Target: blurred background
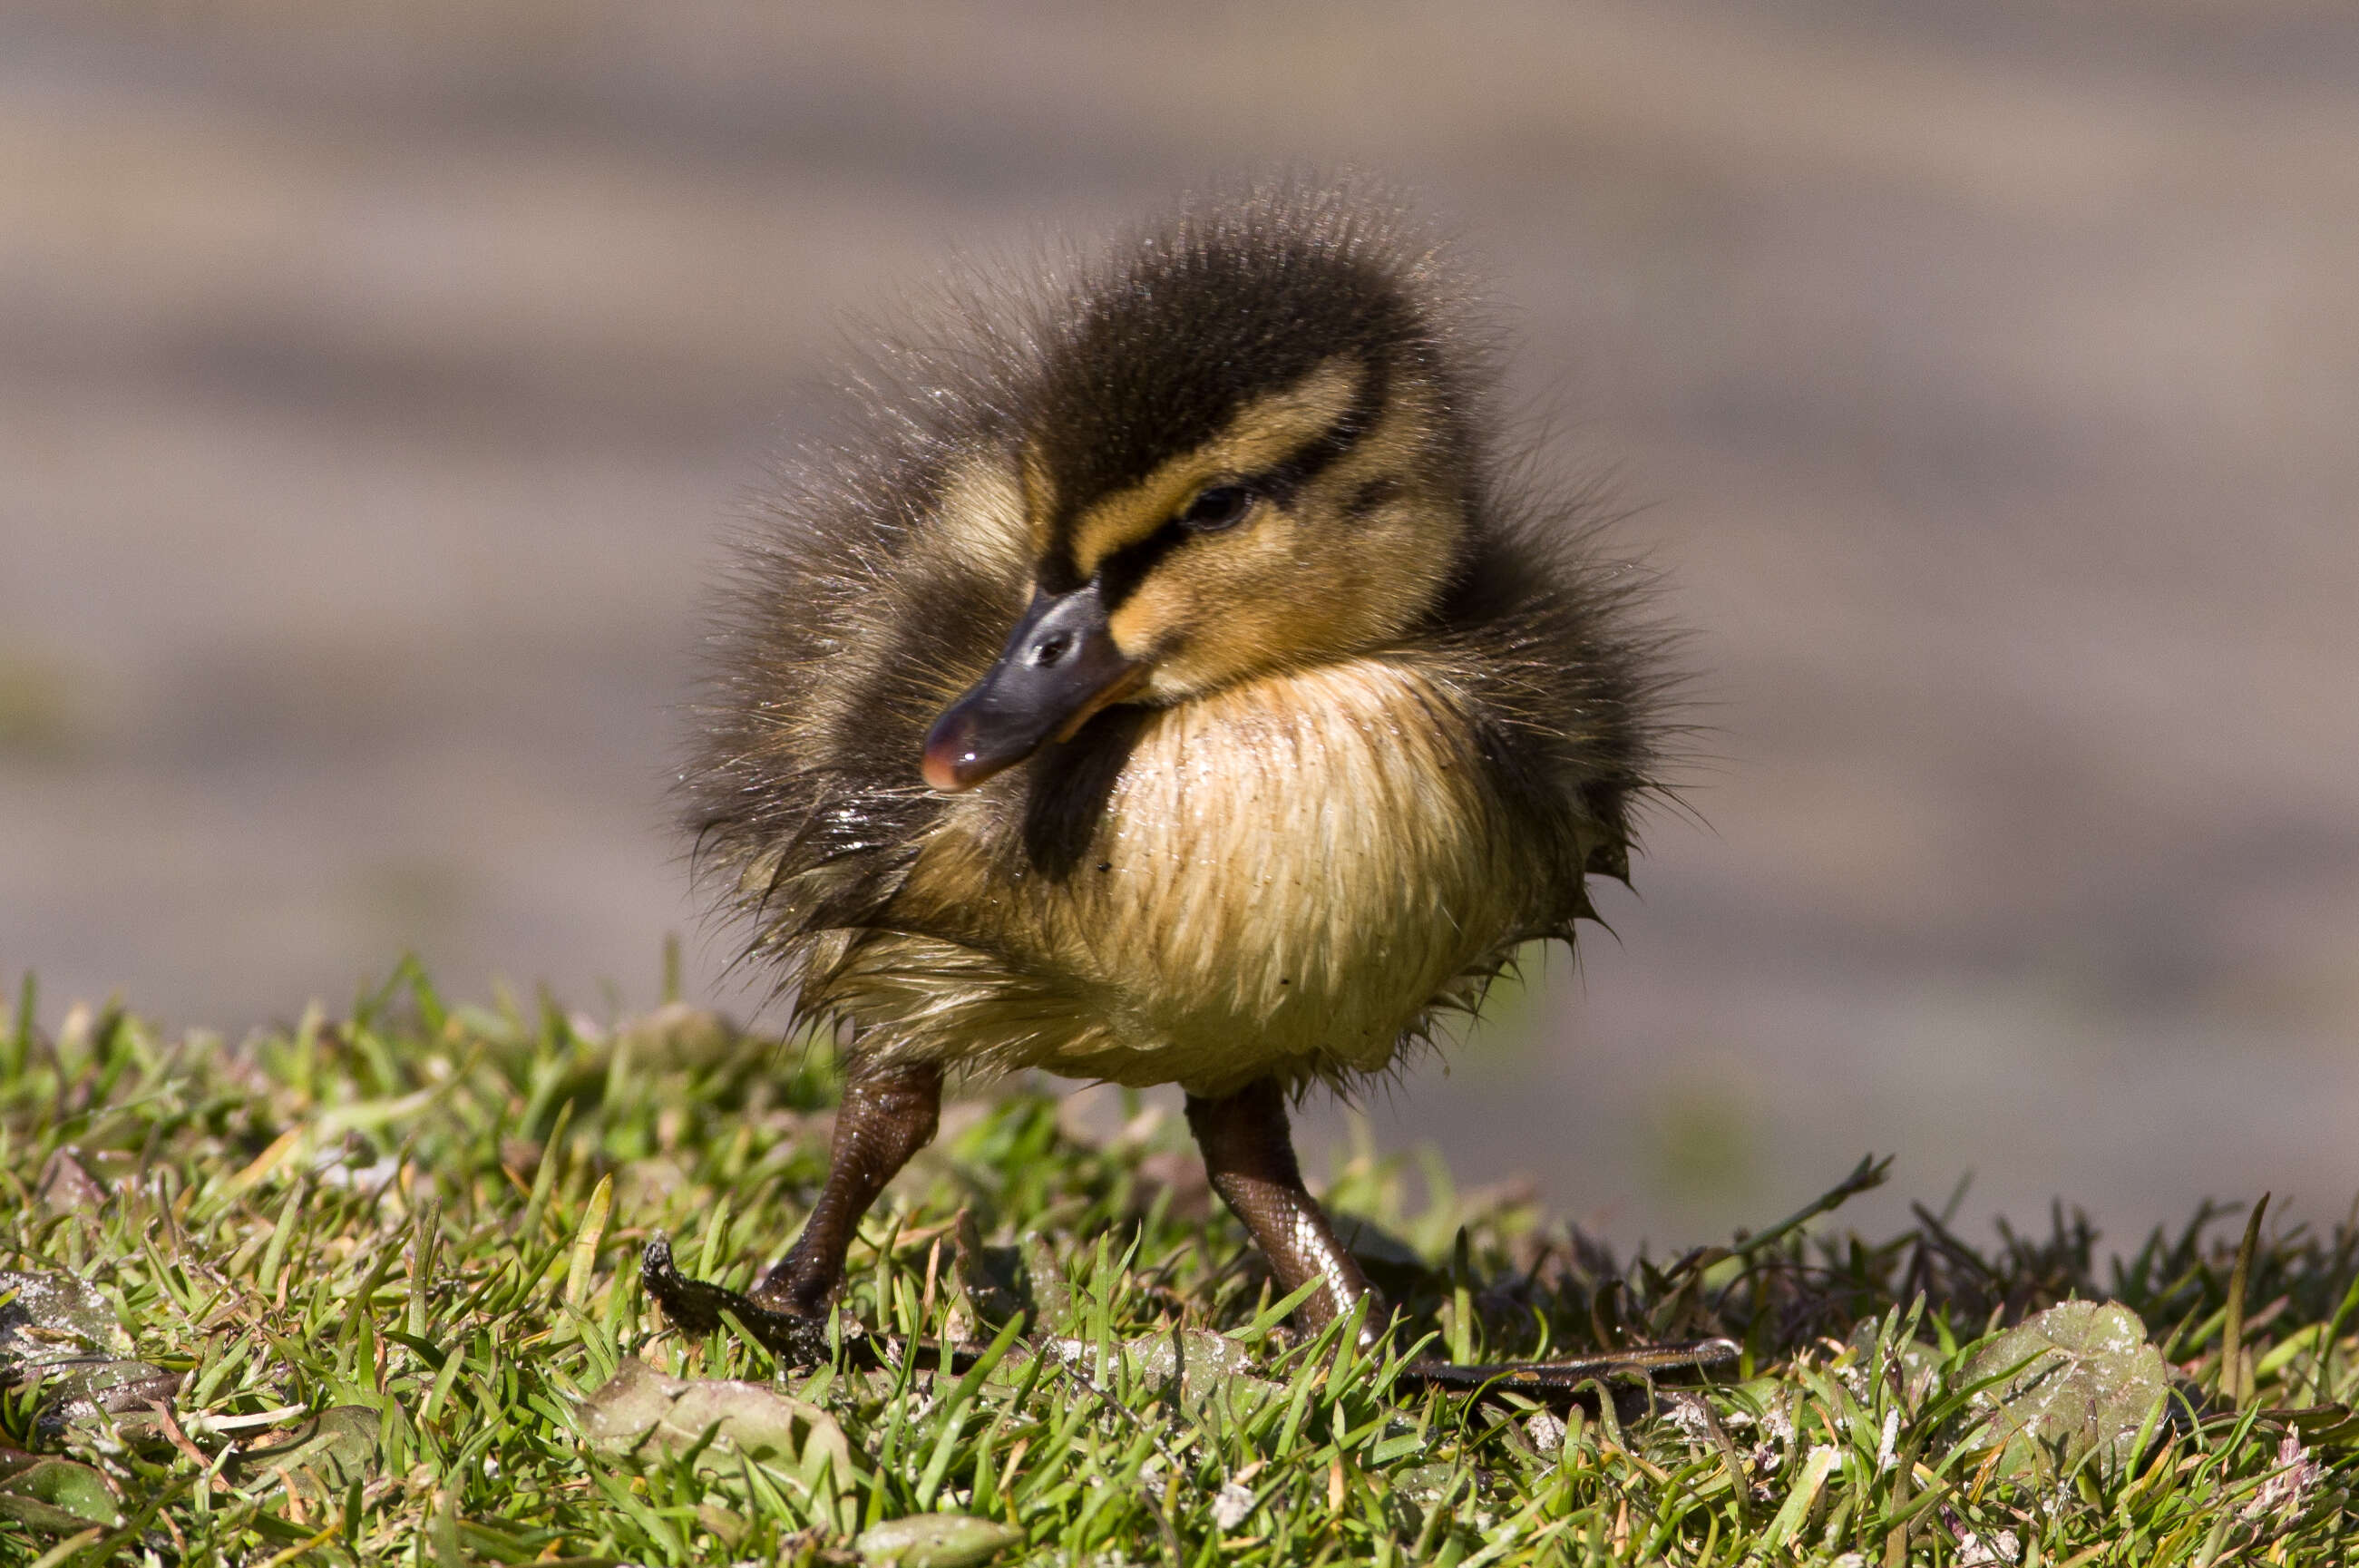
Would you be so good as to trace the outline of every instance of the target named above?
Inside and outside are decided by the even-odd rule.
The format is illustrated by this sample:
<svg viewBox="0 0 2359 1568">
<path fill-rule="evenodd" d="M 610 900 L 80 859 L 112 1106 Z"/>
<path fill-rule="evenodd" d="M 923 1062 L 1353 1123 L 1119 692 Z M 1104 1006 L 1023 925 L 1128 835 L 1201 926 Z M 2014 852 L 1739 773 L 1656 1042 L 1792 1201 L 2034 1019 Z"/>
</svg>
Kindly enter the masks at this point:
<svg viewBox="0 0 2359 1568">
<path fill-rule="evenodd" d="M 664 934 L 687 935 L 690 996 L 732 1008 L 726 938 L 699 927 L 665 800 L 707 583 L 847 329 L 962 252 L 1019 251 L 1047 225 L 1091 234 L 1216 173 L 1275 157 L 1359 161 L 1413 180 L 1474 239 L 1516 343 L 1516 391 L 1552 415 L 1551 459 L 1618 476 L 1628 547 L 1662 565 L 1706 734 L 1678 813 L 1653 820 L 1635 896 L 1602 899 L 1618 935 L 1550 960 L 1469 1044 L 1365 1106 L 1378 1145 L 1438 1144 L 1464 1181 L 1529 1175 L 1553 1206 L 1616 1241 L 1674 1249 L 1782 1215 L 1876 1149 L 1900 1159 L 1858 1218 L 1876 1229 L 1974 1174 L 1960 1219 L 2044 1224 L 2052 1196 L 2085 1206 L 2120 1245 L 2211 1196 L 2277 1194 L 2306 1220 L 2337 1220 L 2359 1179 L 2359 12 L 2342 0 L 2014 4 L 1556 0 L 1493 5 L 854 6 L 495 0 L 150 6 L 71 2 L 0 7 L 0 975 L 39 972 L 45 1015 L 114 993 L 162 1021 L 240 1031 L 350 996 L 414 947 L 452 994 L 549 986 L 592 1017 L 655 1001 Z M 1311 1158 L 1345 1126 L 1332 1107 L 1304 1135 Z"/>
</svg>

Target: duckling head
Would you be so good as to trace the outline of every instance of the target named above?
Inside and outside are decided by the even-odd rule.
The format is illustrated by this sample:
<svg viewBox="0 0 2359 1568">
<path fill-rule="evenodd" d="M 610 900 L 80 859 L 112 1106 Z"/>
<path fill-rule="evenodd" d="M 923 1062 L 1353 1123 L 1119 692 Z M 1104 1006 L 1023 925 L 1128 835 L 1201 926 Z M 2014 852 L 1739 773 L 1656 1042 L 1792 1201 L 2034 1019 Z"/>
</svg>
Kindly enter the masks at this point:
<svg viewBox="0 0 2359 1568">
<path fill-rule="evenodd" d="M 1478 503 L 1469 398 L 1477 383 L 1430 248 L 1346 210 L 1313 222 L 1282 205 L 1219 206 L 1145 238 L 1041 310 L 1034 369 L 1008 402 L 1016 412 L 1008 433 L 1032 564 L 1032 596 L 989 671 L 936 718 L 923 747 L 922 776 L 937 791 L 962 791 L 1022 761 L 1115 702 L 1174 705 L 1244 680 L 1357 656 L 1398 638 L 1430 615 L 1459 569 Z"/>
</svg>

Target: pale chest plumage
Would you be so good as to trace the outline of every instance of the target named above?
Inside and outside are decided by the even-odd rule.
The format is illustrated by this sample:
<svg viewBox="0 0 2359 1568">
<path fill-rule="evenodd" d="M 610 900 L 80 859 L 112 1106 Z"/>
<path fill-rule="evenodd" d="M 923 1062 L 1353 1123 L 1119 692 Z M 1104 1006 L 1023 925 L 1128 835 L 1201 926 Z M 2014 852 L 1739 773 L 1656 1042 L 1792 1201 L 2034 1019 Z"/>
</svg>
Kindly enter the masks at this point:
<svg viewBox="0 0 2359 1568">
<path fill-rule="evenodd" d="M 1259 680 L 1143 717 L 1077 858 L 1046 867 L 1013 842 L 1022 828 L 1006 794 L 960 800 L 929 834 L 887 922 L 895 931 L 867 940 L 829 979 L 830 997 L 863 1024 L 871 1048 L 1139 1084 L 1177 1082 L 1198 1093 L 1219 1093 L 1273 1072 L 1290 1078 L 1380 1071 L 1433 1006 L 1495 970 L 1507 947 L 1550 926 L 1562 869 L 1531 865 L 1535 845 L 1518 844 L 1450 691 L 1412 663 L 1373 658 Z"/>
</svg>

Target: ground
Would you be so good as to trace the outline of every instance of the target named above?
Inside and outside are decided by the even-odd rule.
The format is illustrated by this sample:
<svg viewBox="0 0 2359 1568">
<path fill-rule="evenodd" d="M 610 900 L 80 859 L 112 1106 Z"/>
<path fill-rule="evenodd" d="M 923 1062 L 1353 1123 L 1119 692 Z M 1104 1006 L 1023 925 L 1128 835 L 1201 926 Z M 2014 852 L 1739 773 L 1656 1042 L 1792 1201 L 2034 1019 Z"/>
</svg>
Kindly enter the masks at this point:
<svg viewBox="0 0 2359 1568">
<path fill-rule="evenodd" d="M 1793 1220 L 1671 1258 L 1616 1258 L 1509 1192 L 1458 1192 L 1441 1169 L 1349 1149 L 1329 1162 L 1324 1192 L 1406 1315 L 1379 1355 L 1294 1335 L 1238 1225 L 1208 1202 L 1179 1127 L 1150 1107 L 1093 1133 L 1040 1086 L 1008 1085 L 954 1103 L 940 1138 L 880 1203 L 853 1255 L 845 1327 L 992 1346 L 981 1366 L 952 1377 L 935 1354 L 887 1358 L 891 1370 L 785 1369 L 734 1329 L 690 1340 L 667 1327 L 638 1286 L 643 1245 L 668 1233 L 688 1269 L 737 1286 L 790 1235 L 822 1173 L 834 1079 L 823 1045 L 753 1038 L 684 1005 L 601 1025 L 556 1006 L 451 1007 L 411 965 L 339 1018 L 317 1010 L 240 1041 L 160 1034 L 123 1011 L 75 1008 L 45 1029 L 34 987 L 19 987 L 0 1058 L 0 1563 L 688 1562 L 1452 1563 L 2329 1563 L 2351 1553 L 2359 1242 L 2215 1209 L 2115 1258 L 2072 1216 L 1977 1252 L 1924 1209 L 1906 1234 L 1875 1244 L 1838 1230 L 1842 1199 L 1880 1179 L 1873 1160 Z M 1412 1392 L 1400 1367 L 1420 1345 L 1465 1359 L 1582 1352 L 1712 1334 L 1742 1346 L 1720 1376 L 1593 1386 L 1567 1410 Z"/>
</svg>

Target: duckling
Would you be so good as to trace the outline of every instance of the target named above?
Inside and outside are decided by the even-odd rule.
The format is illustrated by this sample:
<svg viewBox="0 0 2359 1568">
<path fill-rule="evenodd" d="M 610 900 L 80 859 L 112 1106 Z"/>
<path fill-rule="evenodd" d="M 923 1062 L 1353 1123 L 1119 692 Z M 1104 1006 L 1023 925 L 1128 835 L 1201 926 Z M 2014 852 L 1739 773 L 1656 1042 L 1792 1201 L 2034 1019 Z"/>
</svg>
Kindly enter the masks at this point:
<svg viewBox="0 0 2359 1568">
<path fill-rule="evenodd" d="M 1192 201 L 1047 287 L 967 287 L 949 330 L 882 356 L 840 441 L 799 471 L 741 562 L 701 740 L 683 780 L 701 863 L 801 1018 L 838 1026 L 849 1041 L 830 1172 L 801 1236 L 750 1293 L 754 1308 L 789 1325 L 824 1320 L 858 1222 L 896 1171 L 934 1136 L 945 1076 L 1027 1070 L 1130 1086 L 1178 1083 L 1213 1189 L 1248 1228 L 1285 1293 L 1316 1281 L 1298 1317 L 1314 1330 L 1355 1309 L 1372 1287 L 1304 1184 L 1290 1141 L 1288 1103 L 1314 1083 L 1348 1087 L 1397 1067 L 1449 1012 L 1470 1012 L 1522 943 L 1574 937 L 1588 873 L 1626 878 L 1632 805 L 1656 789 L 1666 688 L 1655 636 L 1632 615 L 1637 573 L 1599 560 L 1582 499 L 1534 494 L 1511 480 L 1492 443 L 1494 357 L 1445 251 L 1397 200 L 1295 180 Z M 668 1253 L 647 1259 L 648 1283 L 678 1317 L 723 1295 L 672 1272 Z"/>
</svg>

